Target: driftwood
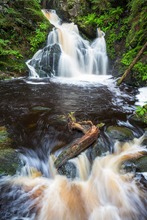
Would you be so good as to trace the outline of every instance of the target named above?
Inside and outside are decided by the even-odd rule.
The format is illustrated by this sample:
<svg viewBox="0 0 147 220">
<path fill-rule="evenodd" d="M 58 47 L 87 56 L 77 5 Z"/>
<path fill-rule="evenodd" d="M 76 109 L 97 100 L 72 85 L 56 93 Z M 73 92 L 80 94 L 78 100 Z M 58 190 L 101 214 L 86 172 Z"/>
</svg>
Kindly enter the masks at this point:
<svg viewBox="0 0 147 220">
<path fill-rule="evenodd" d="M 130 72 L 131 70 L 137 62 L 138 61 L 140 57 L 143 53 L 145 50 L 147 46 L 147 41 L 138 53 L 137 55 L 128 68 L 119 80 L 118 79 L 117 85 L 119 86 L 127 76 Z"/>
<path fill-rule="evenodd" d="M 68 118 L 68 126 L 69 130 L 71 130 L 76 129 L 81 131 L 85 134 L 81 138 L 76 140 L 69 148 L 62 151 L 62 152 L 55 161 L 54 164 L 57 169 L 62 165 L 68 160 L 76 156 L 84 150 L 94 142 L 98 138 L 99 132 L 100 132 L 98 127 L 94 125 L 93 124 L 91 121 L 88 121 L 76 122 L 76 119 L 72 116 L 74 115 L 69 115 Z"/>
</svg>

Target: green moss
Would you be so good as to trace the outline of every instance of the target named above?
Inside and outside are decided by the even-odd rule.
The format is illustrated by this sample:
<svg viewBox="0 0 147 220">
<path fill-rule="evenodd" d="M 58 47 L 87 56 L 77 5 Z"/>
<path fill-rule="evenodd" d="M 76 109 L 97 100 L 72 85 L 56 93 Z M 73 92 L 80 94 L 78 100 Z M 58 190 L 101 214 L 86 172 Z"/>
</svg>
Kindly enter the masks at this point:
<svg viewBox="0 0 147 220">
<path fill-rule="evenodd" d="M 134 117 L 134 119 L 137 119 L 135 120 L 143 122 L 147 124 L 147 104 L 143 106 L 138 106 L 136 107 L 136 111 Z"/>
<path fill-rule="evenodd" d="M 33 53 L 37 51 L 45 41 L 48 33 L 49 23 L 44 17 L 41 11 L 41 8 L 38 1 L 34 0 L 31 1 L 27 0 L 24 1 L 20 0 L 15 0 L 15 1 L 7 3 L 7 6 L 3 5 L 2 6 L 0 17 L 0 26 L 1 30 L 0 47 L 0 70 L 7 72 L 15 72 L 20 74 L 26 70 L 25 61 L 32 57 Z M 37 43 L 32 45 L 32 41 L 34 43 L 37 36 Z M 41 34 L 37 34 L 39 29 L 40 33 Z M 45 26 L 42 28 L 42 24 Z M 33 46 L 33 50 L 31 49 Z"/>
<path fill-rule="evenodd" d="M 0 163 L 1 161 L 0 169 L 0 173 L 4 174 L 8 174 L 12 175 L 16 173 L 16 171 L 20 165 L 20 161 L 18 157 L 18 155 L 12 147 L 11 149 L 12 142 L 11 137 L 10 139 L 9 134 L 5 126 L 1 126 L 0 129 Z"/>
<path fill-rule="evenodd" d="M 10 140 L 7 130 L 5 126 L 1 126 L 0 129 L 0 148 L 5 146 L 8 145 L 9 146 L 11 142 L 11 138 Z"/>
<path fill-rule="evenodd" d="M 35 32 L 35 36 L 31 36 L 29 40 L 30 40 L 30 42 L 31 48 L 30 48 L 32 52 L 35 52 L 41 45 L 41 44 L 45 42 L 46 38 L 46 32 L 48 25 L 47 23 L 42 23 L 44 22 L 40 23 L 38 28 L 37 28 Z"/>
<path fill-rule="evenodd" d="M 125 127 L 119 126 L 109 126 L 106 131 L 111 138 L 114 139 L 121 140 L 119 141 L 129 140 L 133 138 L 133 134 L 131 130 Z"/>
<path fill-rule="evenodd" d="M 124 9 L 123 8 L 119 6 L 115 8 L 111 7 L 110 7 L 110 3 L 109 3 L 106 0 L 105 3 L 103 6 L 103 7 L 104 8 L 100 10 L 101 14 L 95 13 L 97 12 L 88 13 L 88 15 L 80 17 L 77 18 L 78 25 L 79 23 L 81 27 L 86 29 L 88 25 L 89 26 L 93 26 L 96 29 L 98 27 L 102 29 L 105 33 L 106 34 L 107 48 L 108 54 L 111 59 L 114 59 L 116 56 L 117 52 L 115 49 L 115 45 L 117 41 L 121 41 L 125 36 L 125 32 L 127 28 L 126 20 L 123 21 L 123 18 L 120 22 L 120 17 L 121 17 L 124 11 Z M 105 8 L 104 6 L 106 3 L 107 2 L 109 6 L 108 8 Z M 121 26 L 120 24 L 121 21 Z"/>
<path fill-rule="evenodd" d="M 134 66 L 132 72 L 134 73 L 132 74 L 134 78 L 136 78 L 138 83 L 144 81 L 144 83 L 147 79 L 147 67 L 146 60 L 144 60 L 140 61 L 142 60 L 138 61 Z M 123 55 L 121 61 L 121 62 L 125 67 L 126 65 L 125 69 L 129 67 L 129 66 L 133 60 L 137 55 L 139 51 L 141 48 L 141 46 L 138 46 L 130 50 L 124 54 Z M 146 56 L 145 54 L 144 52 L 144 56 Z"/>
</svg>

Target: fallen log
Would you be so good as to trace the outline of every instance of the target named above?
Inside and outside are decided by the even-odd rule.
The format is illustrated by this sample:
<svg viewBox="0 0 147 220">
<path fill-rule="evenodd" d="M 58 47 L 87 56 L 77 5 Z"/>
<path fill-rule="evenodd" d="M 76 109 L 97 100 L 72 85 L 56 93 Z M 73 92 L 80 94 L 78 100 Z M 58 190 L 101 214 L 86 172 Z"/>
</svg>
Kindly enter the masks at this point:
<svg viewBox="0 0 147 220">
<path fill-rule="evenodd" d="M 68 117 L 68 126 L 70 130 L 75 129 L 82 131 L 84 134 L 84 136 L 74 142 L 69 148 L 62 151 L 62 152 L 55 161 L 54 163 L 56 168 L 58 169 L 62 165 L 68 160 L 76 156 L 84 150 L 89 146 L 96 141 L 100 132 L 99 128 L 96 126 L 90 121 L 88 121 L 76 122 L 75 118 L 73 119 L 72 117 Z"/>
<path fill-rule="evenodd" d="M 137 55 L 128 68 L 119 80 L 118 79 L 117 85 L 119 86 L 124 80 L 130 72 L 131 70 L 137 62 L 138 61 L 140 57 L 143 53 L 145 50 L 147 46 L 147 41 L 138 53 Z"/>
</svg>

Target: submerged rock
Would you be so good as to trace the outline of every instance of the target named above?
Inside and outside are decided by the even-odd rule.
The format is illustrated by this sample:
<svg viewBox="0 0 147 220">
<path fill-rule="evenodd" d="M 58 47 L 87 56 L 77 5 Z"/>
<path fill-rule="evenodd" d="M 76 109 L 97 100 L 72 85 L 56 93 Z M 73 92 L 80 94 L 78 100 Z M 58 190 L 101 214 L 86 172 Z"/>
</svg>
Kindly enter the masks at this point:
<svg viewBox="0 0 147 220">
<path fill-rule="evenodd" d="M 133 133 L 129 128 L 118 126 L 109 126 L 106 131 L 106 132 L 110 138 L 113 138 L 111 139 L 122 141 L 129 140 L 133 139 Z"/>
<path fill-rule="evenodd" d="M 145 157 L 139 158 L 139 159 L 135 161 L 137 171 L 140 172 L 147 172 L 147 156 L 143 156 Z"/>
<path fill-rule="evenodd" d="M 51 111 L 51 108 L 42 106 L 35 106 L 30 110 L 33 110 L 33 112 L 47 112 Z"/>
<path fill-rule="evenodd" d="M 68 176 L 66 177 L 69 178 L 74 179 L 76 176 L 76 168 L 74 164 L 70 162 L 67 161 L 66 163 L 61 166 L 58 170 L 59 174 L 64 175 Z"/>
</svg>

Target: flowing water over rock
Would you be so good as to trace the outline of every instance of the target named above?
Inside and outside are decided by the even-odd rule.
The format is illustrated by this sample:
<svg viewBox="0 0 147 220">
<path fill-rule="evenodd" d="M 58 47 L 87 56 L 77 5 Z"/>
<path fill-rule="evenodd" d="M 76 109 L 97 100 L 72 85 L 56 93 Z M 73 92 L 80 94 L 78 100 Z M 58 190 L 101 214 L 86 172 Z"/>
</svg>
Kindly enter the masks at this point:
<svg viewBox="0 0 147 220">
<path fill-rule="evenodd" d="M 1 193 L 0 198 L 1 212 L 0 217 L 2 220 L 15 219 L 38 219 L 42 220 L 49 219 L 68 219 L 69 215 L 73 215 L 72 213 L 68 214 L 66 218 L 57 216 L 49 217 L 48 211 L 44 211 L 44 205 L 49 208 L 50 201 L 44 195 L 50 195 L 59 189 L 53 188 L 51 193 L 48 187 L 53 180 L 53 186 L 56 181 L 59 188 L 63 182 L 69 184 L 67 188 L 77 184 L 75 180 L 76 176 L 81 176 L 78 185 L 84 184 L 81 189 L 84 190 L 87 179 L 91 172 L 92 161 L 98 156 L 107 154 L 114 151 L 114 144 L 116 140 L 127 141 L 131 140 L 135 137 L 139 137 L 144 134 L 145 125 L 131 120 L 130 117 L 134 110 L 135 96 L 135 91 L 128 87 L 124 87 L 116 88 L 114 80 L 110 79 L 103 84 L 93 81 L 64 80 L 64 78 L 52 78 L 42 80 L 20 79 L 2 82 L 0 82 L 1 103 L 0 112 L 0 126 L 5 126 L 11 140 L 9 148 L 18 150 L 15 152 L 21 161 L 16 168 L 16 177 L 12 177 L 2 176 L 0 182 Z M 82 136 L 81 132 L 75 131 L 69 132 L 65 115 L 72 111 L 75 112 L 76 119 L 81 120 L 91 120 L 94 124 L 105 123 L 105 125 L 101 130 L 100 135 L 96 143 L 88 148 L 79 161 L 77 159 L 69 161 L 60 168 L 58 172 L 74 180 L 58 179 L 52 179 L 56 172 L 53 167 L 53 160 L 65 147 L 69 147 L 73 141 Z M 123 215 L 132 220 L 137 219 L 141 215 L 144 220 L 146 213 L 143 206 L 146 196 L 143 188 L 144 199 L 140 196 L 134 177 L 131 181 L 131 189 L 133 193 L 129 194 L 132 198 L 128 206 L 132 206 L 132 211 L 120 214 L 116 200 L 113 204 L 112 199 L 105 198 L 102 189 L 104 178 L 106 178 L 107 187 L 112 186 L 112 183 L 107 182 L 108 174 L 102 169 L 99 173 L 103 173 L 103 178 L 99 177 L 97 180 L 102 192 L 98 193 L 104 203 L 104 200 L 111 204 L 108 208 L 103 202 L 103 207 L 99 207 L 100 213 L 97 218 L 96 209 L 93 213 L 87 215 L 88 219 L 108 219 L 106 214 L 113 216 L 109 219 L 126 219 Z M 56 213 L 63 215 L 65 202 L 61 197 L 59 202 L 56 207 Z M 87 208 L 89 211 L 91 202 L 95 200 L 93 197 L 89 201 L 92 191 L 90 191 L 86 198 L 87 204 Z M 130 184 L 118 180 L 119 187 L 125 194 L 124 184 Z M 136 172 L 137 168 L 132 163 L 128 165 L 132 172 Z M 134 203 L 140 208 L 135 214 L 133 210 L 136 206 Z M 123 202 L 126 198 L 126 205 L 128 200 L 127 195 L 123 195 Z M 4 169 L 2 173 L 9 174 L 8 169 Z M 54 157 L 49 159 L 49 154 L 54 154 Z M 37 204 L 41 204 L 41 214 L 39 208 Z M 118 192 L 114 189 L 114 193 L 117 197 Z M 137 191 L 138 197 L 134 198 L 133 197 Z M 13 163 L 13 159 L 10 159 L 9 163 Z M 77 215 L 72 219 L 78 219 Z M 145 185 L 145 180 L 141 178 Z M 14 161 L 16 156 L 13 154 Z M 37 176 L 43 175 L 42 178 Z M 85 218 L 79 217 L 80 220 Z M 85 184 L 82 179 L 85 179 Z M 61 210 L 58 212 L 60 206 Z"/>
<path fill-rule="evenodd" d="M 146 209 L 147 201 L 147 182 L 141 172 L 147 172 L 146 165 L 140 166 L 140 164 L 144 164 L 146 157 L 142 157 L 147 151 L 145 146 L 146 142 L 145 131 L 146 127 L 145 123 L 135 121 L 130 117 L 133 113 L 135 109 L 136 95 L 137 91 L 130 87 L 122 85 L 118 88 L 114 79 L 110 76 L 106 75 L 107 63 L 107 58 L 103 33 L 99 29 L 98 37 L 91 46 L 79 36 L 77 27 L 73 24 L 61 24 L 60 20 L 54 12 L 50 14 L 50 21 L 56 28 L 49 34 L 48 45 L 44 48 L 36 53 L 31 60 L 27 62 L 31 72 L 31 77 L 6 81 L 0 81 L 0 92 L 1 96 L 0 109 L 0 158 L 3 164 L 1 167 L 0 188 L 0 220 L 7 220 L 96 220 L 146 220 L 147 213 Z M 66 115 L 73 111 L 78 121 L 83 121 L 90 120 L 96 125 L 100 123 L 104 125 L 100 130 L 100 134 L 96 142 L 90 146 L 79 156 L 68 161 L 60 167 L 58 171 L 53 166 L 55 159 L 63 149 L 69 148 L 72 143 L 83 135 L 80 131 L 74 131 L 71 133 L 68 128 Z M 69 42 L 72 37 L 73 48 L 66 47 L 67 37 Z M 52 74 L 56 76 L 50 78 L 48 77 L 42 79 L 40 77 L 51 76 Z M 9 164 L 7 157 L 8 152 Z M 15 163 L 15 167 L 11 165 Z M 10 166 L 9 170 L 6 166 Z"/>
<path fill-rule="evenodd" d="M 78 28 L 74 23 L 61 23 L 61 22 L 55 11 L 42 10 L 45 15 L 49 20 L 55 27 L 49 34 L 46 47 L 36 53 L 32 59 L 27 62 L 27 64 L 30 70 L 31 77 L 45 77 L 54 75 L 59 76 L 69 77 L 78 76 L 84 74 L 90 74 L 105 75 L 107 72 L 108 64 L 108 60 L 106 50 L 106 45 L 104 37 L 105 34 L 98 28 L 97 33 L 98 36 L 91 45 L 87 40 L 85 40 L 81 37 L 79 33 Z"/>
</svg>

